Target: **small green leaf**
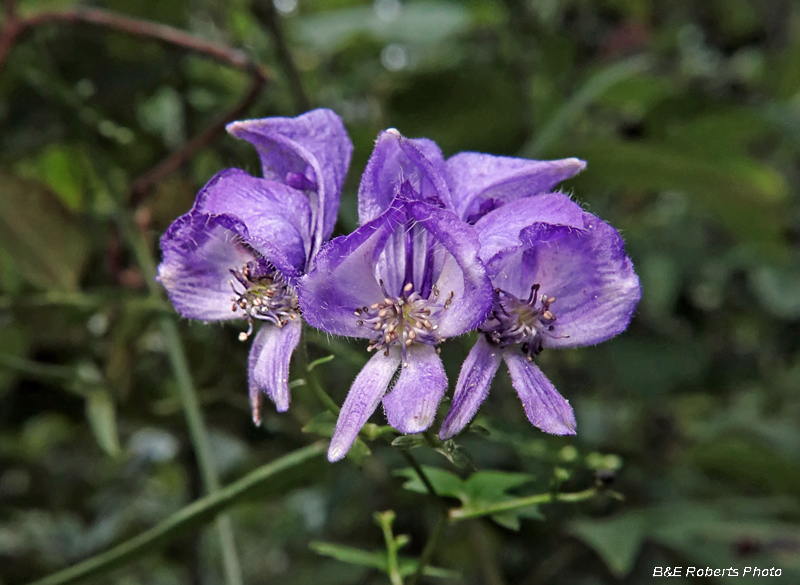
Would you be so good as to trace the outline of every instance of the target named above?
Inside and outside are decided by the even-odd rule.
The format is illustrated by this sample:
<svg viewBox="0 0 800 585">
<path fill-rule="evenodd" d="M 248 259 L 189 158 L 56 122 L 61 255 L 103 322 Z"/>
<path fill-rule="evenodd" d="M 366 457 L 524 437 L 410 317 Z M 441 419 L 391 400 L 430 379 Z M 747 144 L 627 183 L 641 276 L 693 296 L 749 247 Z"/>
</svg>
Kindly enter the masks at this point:
<svg viewBox="0 0 800 585">
<path fill-rule="evenodd" d="M 419 434 L 415 434 L 413 435 L 402 435 L 394 439 L 391 444 L 394 447 L 401 449 L 412 449 L 426 445 L 426 441 L 423 435 Z"/>
<path fill-rule="evenodd" d="M 468 427 L 468 431 L 482 436 L 487 437 L 491 435 L 490 430 L 483 426 L 477 424 L 473 424 Z"/>
<path fill-rule="evenodd" d="M 368 445 L 364 441 L 357 437 L 355 441 L 347 453 L 346 457 L 350 459 L 355 463 L 360 466 L 363 464 L 364 459 L 371 455 L 372 453 Z"/>
<path fill-rule="evenodd" d="M 512 501 L 518 499 L 507 492 L 530 482 L 534 479 L 530 474 L 495 471 L 483 471 L 474 473 L 466 481 L 450 472 L 438 468 L 423 466 L 423 470 L 438 495 L 460 499 L 462 506 L 459 511 L 469 514 L 488 508 L 495 504 Z M 519 529 L 520 518 L 543 519 L 536 505 L 524 504 L 518 508 L 493 515 L 492 518 L 502 526 L 515 530 Z M 420 493 L 427 493 L 426 487 L 412 468 L 405 468 L 395 472 L 395 474 L 406 478 L 403 488 Z"/>
<path fill-rule="evenodd" d="M 573 522 L 569 525 L 569 531 L 582 540 L 596 551 L 617 578 L 623 578 L 629 573 L 644 540 L 646 524 L 644 515 L 639 512 L 632 512 L 607 519 L 595 520 L 584 519 Z"/>
<path fill-rule="evenodd" d="M 67 212 L 59 200 L 46 188 L 40 184 L 0 173 L 2 192 L 0 199 L 0 244 L 14 261 L 23 277 L 32 284 L 42 287 L 51 287 L 70 290 L 76 290 L 88 252 L 86 239 L 76 219 Z"/>
<path fill-rule="evenodd" d="M 462 500 L 466 497 L 464 485 L 464 481 L 456 475 L 440 468 L 432 467 L 423 465 L 422 469 L 436 491 L 437 495 L 456 498 Z M 394 472 L 395 475 L 403 477 L 407 479 L 402 488 L 419 493 L 427 493 L 428 491 L 426 487 L 413 468 L 404 468 Z"/>
<path fill-rule="evenodd" d="M 422 466 L 423 471 L 432 484 L 438 495 L 458 498 L 465 505 L 480 503 L 489 504 L 508 500 L 513 498 L 507 492 L 532 481 L 534 477 L 528 474 L 498 471 L 482 471 L 474 473 L 466 481 L 456 475 L 443 469 L 426 466 Z M 420 493 L 427 493 L 427 489 L 412 468 L 404 468 L 394 473 L 409 480 L 402 486 L 406 489 Z"/>
<path fill-rule="evenodd" d="M 84 195 L 86 179 L 84 172 L 86 166 L 84 158 L 79 149 L 64 144 L 52 143 L 44 149 L 42 154 L 35 159 L 20 161 L 16 168 L 21 175 L 32 180 L 42 179 L 67 208 L 73 211 L 82 210 L 85 206 L 85 199 Z"/>
<path fill-rule="evenodd" d="M 332 437 L 336 423 L 336 416 L 328 411 L 324 411 L 313 417 L 301 430 L 305 433 L 312 433 L 327 437 Z"/>
<path fill-rule="evenodd" d="M 443 442 L 442 447 L 435 449 L 442 454 L 457 468 L 464 471 L 472 471 L 476 470 L 472 456 L 466 448 L 457 444 L 453 440 Z"/>
<path fill-rule="evenodd" d="M 492 470 L 488 471 L 482 471 L 474 474 L 465 481 L 465 488 L 469 501 L 492 503 L 509 499 L 508 491 L 519 487 L 532 481 L 535 477 L 529 474 L 498 471 Z"/>
<path fill-rule="evenodd" d="M 116 419 L 116 413 L 114 404 L 106 390 L 95 389 L 88 392 L 86 399 L 86 416 L 96 440 L 103 451 L 112 457 L 119 454 L 120 450 Z"/>
<path fill-rule="evenodd" d="M 361 436 L 369 440 L 375 440 L 385 435 L 394 435 L 397 431 L 388 425 L 377 425 L 373 423 L 366 423 L 362 428 L 360 432 Z"/>
</svg>

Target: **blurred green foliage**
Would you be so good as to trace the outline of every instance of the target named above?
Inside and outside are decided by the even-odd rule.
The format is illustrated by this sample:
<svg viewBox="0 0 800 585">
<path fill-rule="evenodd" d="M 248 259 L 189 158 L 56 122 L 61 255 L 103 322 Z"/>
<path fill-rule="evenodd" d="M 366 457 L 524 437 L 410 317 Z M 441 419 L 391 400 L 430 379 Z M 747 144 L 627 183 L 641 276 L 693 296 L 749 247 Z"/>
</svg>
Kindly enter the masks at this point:
<svg viewBox="0 0 800 585">
<path fill-rule="evenodd" d="M 527 424 L 506 374 L 499 375 L 478 420 L 479 427 L 437 452 L 425 442 L 403 444 L 427 465 L 448 503 L 467 505 L 612 482 L 625 501 L 605 497 L 578 504 L 554 504 L 449 526 L 424 580 L 511 585 L 651 583 L 654 566 L 781 567 L 781 583 L 800 582 L 800 203 L 800 7 L 790 0 L 663 0 L 376 0 L 275 0 L 292 54 L 311 102 L 342 115 L 356 148 L 342 203 L 338 234 L 355 228 L 357 183 L 378 132 L 387 127 L 438 141 L 447 156 L 463 150 L 543 158 L 583 157 L 589 168 L 563 187 L 586 207 L 620 229 L 642 280 L 644 297 L 629 331 L 602 346 L 542 354 L 540 364 L 577 411 L 577 438 L 548 437 Z M 157 321 L 172 308 L 150 298 L 132 252 L 119 235 L 115 214 L 131 182 L 238 102 L 250 83 L 247 74 L 172 47 L 87 26 L 47 24 L 35 29 L 12 49 L 0 76 L 0 584 L 28 582 L 135 535 L 201 495 L 201 484 Z M 319 466 L 319 473 L 231 508 L 246 583 L 384 583 L 381 531 L 371 519 L 376 510 L 395 509 L 394 530 L 411 537 L 402 554 L 418 558 L 439 514 L 395 447 L 373 426 L 373 440 L 341 464 Z M 180 326 L 211 433 L 214 455 L 226 483 L 331 431 L 331 418 L 296 363 L 292 409 L 280 415 L 266 408 L 261 429 L 251 425 L 246 387 L 246 354 L 234 328 L 183 322 Z M 184 29 L 198 37 L 243 48 L 276 74 L 248 115 L 255 117 L 297 114 L 271 35 L 251 13 L 251 0 L 99 0 L 91 4 Z M 259 170 L 250 146 L 221 134 L 130 211 L 155 253 L 159 234 L 189 206 L 202 183 L 226 165 Z M 96 582 L 164 584 L 222 582 L 217 541 L 204 533 L 186 536 Z M 314 369 L 339 404 L 366 357 L 363 345 L 308 332 L 309 358 L 336 357 Z M 450 340 L 442 351 L 452 381 L 473 339 Z M 20 15 L 77 6 L 71 0 L 20 0 Z M 452 465 L 469 455 L 477 473 Z M 413 561 L 405 559 L 400 571 L 413 573 Z"/>
</svg>

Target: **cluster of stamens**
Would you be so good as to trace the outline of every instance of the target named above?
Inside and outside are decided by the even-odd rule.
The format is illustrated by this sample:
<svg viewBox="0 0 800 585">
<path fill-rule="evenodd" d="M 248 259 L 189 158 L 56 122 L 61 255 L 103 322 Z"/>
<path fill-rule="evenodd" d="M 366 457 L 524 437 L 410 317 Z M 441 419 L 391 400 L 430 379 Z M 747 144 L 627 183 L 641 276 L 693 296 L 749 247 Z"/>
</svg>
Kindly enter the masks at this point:
<svg viewBox="0 0 800 585">
<path fill-rule="evenodd" d="M 523 300 L 499 288 L 495 289 L 495 297 L 491 316 L 480 330 L 491 344 L 503 347 L 513 344 L 521 344 L 522 352 L 526 354 L 528 360 L 532 361 L 534 356 L 539 355 L 543 350 L 543 340 L 545 336 L 554 337 L 556 316 L 550 308 L 557 298 L 543 294 L 539 295 L 540 284 L 533 284 L 528 298 Z"/>
<path fill-rule="evenodd" d="M 424 298 L 419 292 L 415 291 L 412 283 L 407 283 L 403 288 L 402 296 L 396 297 L 388 294 L 381 279 L 380 284 L 384 295 L 384 299 L 371 305 L 355 309 L 354 314 L 357 318 L 357 324 L 372 329 L 371 341 L 367 351 L 384 350 L 384 355 L 388 355 L 390 346 L 396 345 L 401 347 L 404 366 L 408 366 L 406 359 L 406 348 L 416 343 L 435 345 L 446 339 L 437 335 L 438 325 L 434 323 L 440 311 L 449 309 L 453 301 L 455 294 L 452 290 L 447 297 L 441 300 L 439 288 L 434 284 L 428 298 Z"/>
<path fill-rule="evenodd" d="M 248 330 L 239 334 L 239 339 L 244 342 L 252 333 L 255 319 L 266 320 L 282 328 L 288 321 L 298 318 L 300 309 L 296 292 L 280 271 L 268 264 L 265 269 L 252 262 L 247 264 L 243 268 L 229 271 L 236 278 L 229 281 L 234 294 L 232 311 L 242 310 L 248 322 Z"/>
</svg>

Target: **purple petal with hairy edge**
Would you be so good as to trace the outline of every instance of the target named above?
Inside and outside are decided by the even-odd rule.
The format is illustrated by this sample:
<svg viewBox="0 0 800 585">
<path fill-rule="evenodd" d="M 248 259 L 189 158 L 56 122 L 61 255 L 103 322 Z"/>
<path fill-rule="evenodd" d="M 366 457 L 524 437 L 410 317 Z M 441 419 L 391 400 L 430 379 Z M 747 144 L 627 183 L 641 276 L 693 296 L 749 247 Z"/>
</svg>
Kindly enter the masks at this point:
<svg viewBox="0 0 800 585">
<path fill-rule="evenodd" d="M 543 346 L 554 348 L 574 347 L 599 343 L 626 330 L 641 296 L 641 287 L 630 258 L 626 255 L 622 238 L 615 229 L 595 216 L 584 213 L 584 230 L 549 226 L 546 230 L 539 226 L 532 226 L 520 233 L 525 251 L 514 256 L 503 268 L 504 274 L 527 274 L 527 281 L 519 292 L 523 292 L 535 283 L 541 284 L 541 293 L 557 298 L 550 309 L 557 317 L 553 334 L 542 337 Z"/>
<path fill-rule="evenodd" d="M 516 352 L 512 349 L 504 352 L 503 356 L 510 372 L 513 386 L 517 392 L 529 421 L 535 426 L 546 432 L 557 435 L 575 435 L 576 423 L 573 410 L 568 401 L 562 397 L 549 380 L 534 363 L 528 361 L 526 357 L 520 352 Z"/>
<path fill-rule="evenodd" d="M 451 438 L 461 431 L 473 418 L 481 405 L 488 395 L 491 382 L 499 366 L 503 352 L 500 348 L 490 345 L 481 335 L 465 360 L 458 378 L 452 404 L 440 431 L 439 436 L 441 440 L 446 440 Z"/>
<path fill-rule="evenodd" d="M 525 228 L 535 223 L 546 223 L 584 228 L 583 210 L 566 195 L 559 193 L 551 193 L 515 200 L 485 215 L 475 225 L 481 245 L 480 254 L 481 259 L 487 262 L 502 249 L 520 246 L 519 234 Z"/>
<path fill-rule="evenodd" d="M 478 258 L 478 239 L 475 230 L 456 216 L 453 212 L 418 201 L 407 201 L 405 205 L 410 216 L 435 239 L 434 247 L 441 247 L 439 253 L 442 258 L 441 266 L 433 276 L 433 281 L 437 286 L 441 294 L 446 296 L 453 292 L 454 296 L 450 308 L 439 313 L 437 317 L 438 334 L 447 338 L 460 335 L 475 328 L 484 321 L 492 306 L 493 288 L 491 282 L 485 273 L 484 266 Z"/>
<path fill-rule="evenodd" d="M 370 337 L 368 328 L 357 324 L 358 317 L 353 314 L 355 309 L 382 300 L 384 296 L 378 283 L 376 268 L 379 257 L 393 233 L 405 223 L 406 215 L 402 205 L 390 207 L 384 214 L 346 236 L 339 237 L 327 243 L 314 260 L 312 270 L 301 279 L 298 289 L 299 300 L 305 320 L 312 326 L 333 334 L 366 338 Z"/>
<path fill-rule="evenodd" d="M 406 352 L 406 362 L 403 366 L 399 378 L 391 391 L 383 397 L 383 404 L 388 422 L 394 428 L 405 434 L 416 433 L 427 430 L 433 422 L 439 404 L 447 388 L 447 378 L 440 358 L 431 345 L 418 344 L 408 348 Z"/>
<path fill-rule="evenodd" d="M 252 241 L 269 243 L 272 248 L 279 250 L 296 271 L 303 272 L 311 247 L 311 211 L 308 199 L 303 193 L 277 182 L 253 177 L 238 169 L 227 169 L 214 176 L 198 194 L 193 210 L 213 215 L 228 214 L 235 216 L 246 224 Z"/>
<path fill-rule="evenodd" d="M 319 249 L 323 241 L 329 237 L 335 225 L 342 187 L 349 165 L 353 147 L 341 120 L 332 110 L 316 109 L 295 118 L 270 118 L 233 122 L 227 126 L 228 133 L 248 141 L 256 147 L 262 162 L 264 177 L 278 181 L 308 191 L 314 211 L 314 252 Z"/>
<path fill-rule="evenodd" d="M 266 393 L 274 403 L 278 412 L 285 412 L 289 407 L 290 402 L 289 377 L 289 367 L 292 354 L 299 342 L 301 331 L 301 319 L 290 320 L 282 327 L 269 323 L 264 323 L 255 338 L 248 358 L 248 373 L 249 389 L 255 422 L 257 422 L 257 408 L 260 403 L 260 393 Z"/>
<path fill-rule="evenodd" d="M 373 356 L 361 370 L 352 385 L 342 407 L 328 451 L 328 460 L 334 462 L 343 458 L 354 442 L 360 430 L 378 406 L 390 382 L 400 363 L 400 353 L 398 348 L 392 348 L 388 356 L 378 353 Z"/>
<path fill-rule="evenodd" d="M 586 163 L 580 159 L 572 158 L 550 161 L 541 161 L 468 152 L 462 152 L 448 159 L 446 163 L 447 178 L 455 208 L 460 217 L 473 223 L 486 212 L 517 199 L 550 191 L 556 184 L 577 174 L 586 167 Z"/>
<path fill-rule="evenodd" d="M 452 208 L 449 191 L 444 176 L 444 162 L 441 152 L 435 143 L 427 139 L 407 139 L 394 129 L 381 132 L 377 140 L 375 148 L 364 172 L 359 189 L 359 220 L 362 225 L 376 218 L 387 209 L 399 191 L 402 182 L 408 179 L 422 200 Z"/>
<path fill-rule="evenodd" d="M 192 211 L 178 218 L 161 238 L 163 261 L 159 266 L 157 279 L 165 288 L 176 310 L 184 317 L 209 321 L 242 318 L 244 313 L 239 309 L 232 311 L 234 295 L 230 284 L 231 276 L 230 269 L 240 267 L 257 258 L 248 244 L 249 236 L 247 229 L 241 221 L 230 215 L 209 215 Z"/>
</svg>

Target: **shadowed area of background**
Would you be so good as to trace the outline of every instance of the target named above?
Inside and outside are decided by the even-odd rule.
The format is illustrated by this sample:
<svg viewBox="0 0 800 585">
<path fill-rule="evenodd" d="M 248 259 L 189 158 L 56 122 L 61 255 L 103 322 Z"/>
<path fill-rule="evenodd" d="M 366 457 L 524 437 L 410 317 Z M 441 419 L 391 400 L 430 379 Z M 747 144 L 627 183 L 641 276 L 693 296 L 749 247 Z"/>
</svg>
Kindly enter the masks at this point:
<svg viewBox="0 0 800 585">
<path fill-rule="evenodd" d="M 457 438 L 479 469 L 531 474 L 510 491 L 516 495 L 584 489 L 599 480 L 625 496 L 538 508 L 449 526 L 432 562 L 462 574 L 464 584 L 595 585 L 651 583 L 654 566 L 781 567 L 780 583 L 800 582 L 800 204 L 800 8 L 795 2 L 648 0 L 377 0 L 374 4 L 347 0 L 211 0 L 98 0 L 91 6 L 181 29 L 194 37 L 244 52 L 217 57 L 75 21 L 39 23 L 16 38 L 0 72 L 0 585 L 27 582 L 106 549 L 150 527 L 203 494 L 159 320 L 173 308 L 146 293 L 148 284 L 118 226 L 123 212 L 156 252 L 158 236 L 190 205 L 204 181 L 226 166 L 260 173 L 255 152 L 222 131 L 191 142 L 231 110 L 239 117 L 293 116 L 310 106 L 332 108 L 343 118 L 355 146 L 336 234 L 356 228 L 358 181 L 379 130 L 394 126 L 406 136 L 433 138 L 447 156 L 467 150 L 544 159 L 580 156 L 588 168 L 561 188 L 621 231 L 643 285 L 643 299 L 628 331 L 602 346 L 542 353 L 538 363 L 577 412 L 577 438 L 550 437 L 529 425 L 502 370 L 476 423 L 486 430 Z M 325 542 L 378 551 L 385 545 L 373 512 L 395 509 L 395 530 L 412 538 L 402 553 L 418 557 L 437 515 L 396 450 L 377 440 L 370 456 L 330 465 L 312 461 L 267 492 L 229 508 L 245 583 L 318 584 L 387 583 L 386 576 Z M 295 384 L 291 411 L 279 415 L 266 403 L 261 429 L 251 424 L 246 381 L 247 346 L 236 339 L 241 328 L 181 321 L 179 325 L 210 432 L 211 448 L 224 484 L 331 431 L 324 405 L 308 385 Z M 206 530 L 183 536 L 94 582 L 164 584 L 222 583 L 217 540 Z M 335 355 L 314 370 L 338 404 L 366 359 L 365 344 L 309 332 L 309 360 Z M 68 0 L 20 0 L 17 19 L 83 6 Z M 441 346 L 452 388 L 474 336 Z M 176 151 L 188 154 L 140 190 L 131 186 Z M 428 447 L 413 450 L 426 465 L 458 473 L 452 463 Z M 452 583 L 447 574 L 423 582 Z"/>
</svg>

